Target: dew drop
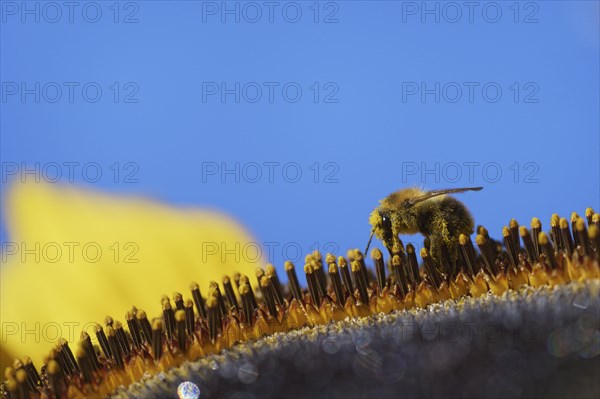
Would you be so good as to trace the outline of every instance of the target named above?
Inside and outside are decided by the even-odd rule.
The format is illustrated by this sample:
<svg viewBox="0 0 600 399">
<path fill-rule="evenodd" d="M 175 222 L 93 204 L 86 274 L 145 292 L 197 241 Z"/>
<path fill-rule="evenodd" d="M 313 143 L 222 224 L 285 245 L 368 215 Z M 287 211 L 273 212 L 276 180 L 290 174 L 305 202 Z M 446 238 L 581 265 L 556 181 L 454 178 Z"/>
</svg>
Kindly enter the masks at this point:
<svg viewBox="0 0 600 399">
<path fill-rule="evenodd" d="M 199 387 L 195 384 L 189 381 L 185 381 L 180 384 L 177 389 L 178 399 L 198 399 L 200 395 L 200 391 Z"/>
</svg>

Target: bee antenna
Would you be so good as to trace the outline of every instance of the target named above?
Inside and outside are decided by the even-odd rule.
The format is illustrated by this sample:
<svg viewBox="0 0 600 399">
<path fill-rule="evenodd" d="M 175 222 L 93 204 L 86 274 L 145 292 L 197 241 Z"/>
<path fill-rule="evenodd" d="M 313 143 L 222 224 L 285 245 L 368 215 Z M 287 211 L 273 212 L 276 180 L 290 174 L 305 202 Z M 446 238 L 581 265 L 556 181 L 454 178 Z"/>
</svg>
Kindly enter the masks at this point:
<svg viewBox="0 0 600 399">
<path fill-rule="evenodd" d="M 375 229 L 373 228 L 371 232 L 370 237 L 368 241 L 368 243 L 365 251 L 364 254 L 365 258 L 367 256 L 368 250 L 370 246 L 371 241 L 374 234 Z"/>
</svg>

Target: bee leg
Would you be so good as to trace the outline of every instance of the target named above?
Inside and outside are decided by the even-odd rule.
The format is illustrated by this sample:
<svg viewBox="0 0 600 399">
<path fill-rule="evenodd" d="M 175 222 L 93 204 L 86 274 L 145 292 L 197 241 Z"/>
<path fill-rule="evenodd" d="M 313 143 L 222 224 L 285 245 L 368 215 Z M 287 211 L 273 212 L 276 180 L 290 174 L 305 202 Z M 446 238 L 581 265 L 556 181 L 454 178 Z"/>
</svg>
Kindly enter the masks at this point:
<svg viewBox="0 0 600 399">
<path fill-rule="evenodd" d="M 435 234 L 430 236 L 429 241 L 429 246 L 428 250 L 432 258 L 435 260 L 441 274 L 442 273 L 448 278 L 454 274 L 455 266 L 455 261 L 453 260 L 451 246 L 447 245 L 442 235 Z M 424 243 L 427 249 L 427 238 Z"/>
<path fill-rule="evenodd" d="M 453 257 L 452 248 L 449 248 L 447 244 L 442 244 L 440 252 L 440 263 L 442 267 L 444 272 L 447 276 L 447 278 L 453 277 L 457 273 L 456 267 L 456 263 Z"/>
<path fill-rule="evenodd" d="M 423 247 L 429 251 L 431 254 L 431 239 L 429 237 L 425 237 L 425 238 L 423 242 Z"/>
<path fill-rule="evenodd" d="M 393 240 L 388 240 L 384 239 L 383 242 L 383 243 L 385 247 L 388 251 L 390 255 L 390 260 L 393 256 L 393 250 L 392 252 L 393 246 Z M 364 255 L 367 256 L 367 254 Z"/>
<path fill-rule="evenodd" d="M 390 247 L 388 247 L 386 246 L 387 249 L 389 253 L 390 257 L 389 259 L 392 259 L 394 255 L 392 249 L 391 245 Z"/>
<path fill-rule="evenodd" d="M 400 249 L 404 249 L 403 245 L 401 241 L 397 235 L 393 235 L 391 239 L 385 240 L 383 240 L 383 243 L 390 255 L 390 259 L 392 259 L 394 255 L 394 246 L 395 246 Z"/>
<path fill-rule="evenodd" d="M 430 228 L 431 232 L 430 236 L 432 244 L 430 252 L 441 267 L 446 276 L 450 277 L 454 274 L 456 266 L 456 261 L 458 257 L 457 251 L 458 243 L 454 241 L 451 234 L 450 234 L 448 222 L 442 213 L 436 213 L 433 218 Z"/>
<path fill-rule="evenodd" d="M 424 244 L 425 248 L 427 248 L 430 255 L 435 261 L 439 263 L 441 258 L 441 247 L 440 245 L 442 241 L 441 240 L 437 235 L 431 235 L 431 236 L 427 238 L 424 240 Z"/>
</svg>

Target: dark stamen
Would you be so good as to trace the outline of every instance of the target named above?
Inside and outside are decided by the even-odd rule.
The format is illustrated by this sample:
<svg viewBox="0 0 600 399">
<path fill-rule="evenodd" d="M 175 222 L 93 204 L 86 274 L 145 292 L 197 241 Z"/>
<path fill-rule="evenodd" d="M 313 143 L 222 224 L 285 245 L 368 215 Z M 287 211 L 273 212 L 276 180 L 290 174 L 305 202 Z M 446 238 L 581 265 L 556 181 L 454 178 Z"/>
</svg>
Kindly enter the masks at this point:
<svg viewBox="0 0 600 399">
<path fill-rule="evenodd" d="M 151 338 L 152 346 L 152 350 L 154 361 L 157 362 L 159 361 L 162 355 L 163 351 L 163 322 L 159 319 L 155 319 L 152 323 L 152 340 Z"/>
<path fill-rule="evenodd" d="M 476 235 L 476 243 L 480 250 L 482 256 L 487 267 L 489 273 L 492 278 L 496 277 L 499 271 L 496 266 L 495 262 L 495 258 L 493 254 L 492 246 L 489 241 L 485 237 L 481 235 Z"/>
<path fill-rule="evenodd" d="M 229 303 L 230 307 L 234 307 L 236 309 L 240 308 L 232 286 L 229 276 L 224 276 L 223 279 L 223 285 L 227 302 Z"/>
<path fill-rule="evenodd" d="M 23 368 L 16 371 L 17 391 L 18 389 L 19 394 L 18 398 L 29 399 L 31 393 L 31 389 L 28 382 L 27 375 L 26 371 Z"/>
<path fill-rule="evenodd" d="M 541 247 L 546 260 L 550 265 L 552 269 L 557 269 L 559 266 L 554 253 L 554 249 L 546 234 L 541 231 L 538 237 L 538 241 Z"/>
<path fill-rule="evenodd" d="M 281 287 L 280 281 L 276 272 L 275 268 L 272 264 L 268 264 L 265 268 L 265 275 L 270 280 L 270 284 L 273 288 L 274 298 L 279 306 L 284 306 L 284 300 L 283 293 Z"/>
<path fill-rule="evenodd" d="M 342 285 L 342 281 L 338 272 L 338 269 L 335 263 L 330 263 L 328 273 L 329 271 L 329 278 L 332 284 L 333 289 L 336 297 L 336 301 L 342 308 L 345 302 L 345 297 Z"/>
<path fill-rule="evenodd" d="M 152 329 L 149 321 L 147 318 L 146 314 L 143 310 L 139 310 L 136 315 L 137 320 L 139 325 L 142 337 L 143 337 L 149 346 L 152 342 Z"/>
<path fill-rule="evenodd" d="M 463 234 L 459 235 L 459 243 L 463 257 L 467 266 L 467 271 L 466 269 L 467 274 L 470 278 L 474 278 L 476 274 L 475 269 L 476 271 L 476 254 L 470 237 Z"/>
<path fill-rule="evenodd" d="M 360 298 L 361 302 L 365 305 L 369 306 L 369 300 L 367 288 L 367 283 L 365 279 L 364 274 L 361 269 L 362 269 L 361 263 L 355 259 L 351 264 L 352 272 L 356 283 Z"/>
<path fill-rule="evenodd" d="M 317 307 L 319 307 L 321 302 L 320 291 L 316 277 L 314 273 L 314 269 L 311 264 L 307 264 L 304 268 L 305 273 L 310 295 L 313 303 Z"/>
<path fill-rule="evenodd" d="M 268 277 L 264 276 L 261 279 L 261 285 L 264 296 L 265 303 L 270 314 L 273 318 L 277 318 L 278 315 L 275 300 L 275 296 L 273 287 Z"/>
<path fill-rule="evenodd" d="M 507 227 L 505 225 L 502 231 L 504 243 L 508 254 L 510 262 L 515 272 L 518 268 L 518 250 L 515 244 L 511 235 L 511 230 Z"/>
<path fill-rule="evenodd" d="M 174 335 L 175 325 L 174 312 L 171 306 L 171 303 L 167 297 L 163 302 L 163 316 L 167 335 L 168 339 L 173 339 Z"/>
<path fill-rule="evenodd" d="M 111 354 L 107 339 L 104 331 L 101 325 L 97 323 L 95 327 L 96 337 L 103 352 L 106 358 L 109 359 L 111 358 Z"/>
<path fill-rule="evenodd" d="M 97 371 L 102 366 L 98 358 L 89 335 L 86 331 L 81 331 L 81 341 L 83 349 L 86 351 L 87 355 L 90 360 L 93 370 L 93 371 Z"/>
<path fill-rule="evenodd" d="M 302 292 L 298 280 L 294 265 L 291 261 L 286 261 L 284 266 L 288 277 L 289 290 L 297 301 L 300 301 L 302 298 Z"/>
<path fill-rule="evenodd" d="M 592 256 L 593 251 L 592 250 L 591 243 L 589 238 L 588 233 L 584 220 L 580 218 L 576 223 L 576 235 L 578 238 L 579 244 L 582 250 L 584 256 Z"/>
<path fill-rule="evenodd" d="M 392 270 L 394 271 L 396 282 L 396 284 L 400 291 L 402 297 L 405 297 L 408 292 L 408 287 L 404 272 L 402 269 L 402 258 L 398 255 L 394 255 L 391 262 Z"/>
<path fill-rule="evenodd" d="M 173 296 L 173 300 L 174 300 L 176 306 L 176 310 L 182 310 L 184 309 L 184 305 L 183 298 L 182 294 L 178 292 L 174 292 Z"/>
<path fill-rule="evenodd" d="M 125 357 L 128 357 L 131 351 L 129 343 L 129 338 L 127 334 L 123 328 L 122 323 L 117 320 L 114 325 L 117 339 L 119 345 L 121 350 Z"/>
<path fill-rule="evenodd" d="M 239 291 L 242 301 L 242 308 L 245 320 L 248 325 L 252 325 L 252 321 L 255 308 L 253 307 L 249 292 L 249 288 L 248 284 L 240 283 Z"/>
<path fill-rule="evenodd" d="M 541 252 L 538 240 L 539 236 L 540 231 L 541 232 L 542 228 L 540 220 L 537 218 L 532 218 L 531 223 L 531 236 L 533 244 L 534 252 L 534 256 L 532 260 L 532 262 L 536 262 L 540 256 Z"/>
<path fill-rule="evenodd" d="M 590 241 L 592 244 L 594 251 L 596 260 L 600 260 L 600 237 L 599 230 L 593 223 L 589 228 L 588 233 Z"/>
<path fill-rule="evenodd" d="M 227 308 L 225 304 L 225 301 L 222 295 L 219 287 L 217 282 L 212 280 L 209 284 L 209 295 L 211 291 L 212 291 L 216 298 L 218 302 L 219 312 L 220 310 L 220 316 L 224 316 L 228 314 Z"/>
<path fill-rule="evenodd" d="M 376 271 L 377 281 L 379 291 L 380 295 L 386 285 L 385 268 L 382 252 L 378 248 L 374 248 L 371 253 L 371 256 L 374 262 Z"/>
<path fill-rule="evenodd" d="M 265 293 L 263 291 L 262 287 L 260 283 L 261 279 L 264 275 L 265 274 L 263 269 L 259 267 L 257 267 L 255 273 L 257 278 L 258 288 L 263 298 L 265 297 Z"/>
<path fill-rule="evenodd" d="M 115 329 L 111 327 L 107 327 L 107 333 L 108 341 L 110 349 L 112 356 L 111 358 L 114 365 L 118 368 L 123 368 L 124 364 L 121 350 L 116 333 Z"/>
<path fill-rule="evenodd" d="M 220 329 L 220 318 L 217 298 L 213 294 L 207 299 L 206 306 L 207 304 L 208 317 L 209 337 L 211 342 L 214 344 L 216 340 L 218 332 Z"/>
<path fill-rule="evenodd" d="M 411 275 L 411 282 L 414 288 L 421 283 L 421 277 L 419 273 L 418 261 L 417 258 L 414 246 L 411 244 L 407 244 L 406 249 L 410 275 Z"/>
<path fill-rule="evenodd" d="M 248 277 L 244 275 L 243 274 L 240 278 L 240 285 L 243 284 L 247 284 L 249 290 L 249 294 L 252 305 L 254 309 L 258 309 L 258 306 L 256 298 Z"/>
<path fill-rule="evenodd" d="M 319 291 L 320 298 L 326 297 L 327 292 L 327 285 L 325 273 L 322 266 L 322 262 L 315 260 L 314 255 L 310 263 L 313 268 L 313 272 Z"/>
<path fill-rule="evenodd" d="M 571 259 L 574 251 L 575 250 L 574 243 L 571 233 L 569 229 L 569 224 L 566 218 L 560 218 L 559 225 L 561 234 L 561 238 L 567 255 L 569 259 Z"/>
<path fill-rule="evenodd" d="M 361 267 L 360 266 L 360 270 L 363 276 L 364 281 L 366 285 L 366 287 L 369 287 L 369 279 L 366 265 L 364 257 L 364 255 L 360 250 L 356 249 L 354 251 L 354 260 L 359 262 Z"/>
<path fill-rule="evenodd" d="M 53 360 L 49 360 L 47 367 L 47 370 L 54 395 L 55 399 L 62 399 L 63 395 L 62 394 L 65 382 L 64 381 L 64 376 L 62 371 L 57 361 Z"/>
<path fill-rule="evenodd" d="M 559 215 L 555 213 L 556 214 L 552 214 L 550 223 L 551 227 L 551 239 L 555 244 L 557 248 L 557 252 L 565 252 L 565 246 L 562 240 L 562 235 L 560 231 L 560 227 L 559 225 L 560 219 Z"/>
<path fill-rule="evenodd" d="M 24 366 L 26 373 L 27 371 L 28 379 L 29 383 L 33 390 L 37 389 L 38 386 L 42 384 L 42 383 L 41 379 L 37 370 L 33 364 L 32 359 L 28 357 L 24 357 Z"/>
<path fill-rule="evenodd" d="M 193 337 L 194 327 L 195 323 L 194 312 L 193 308 L 194 304 L 192 300 L 191 299 L 187 299 L 185 303 L 185 310 L 184 308 L 185 313 L 186 327 L 187 334 L 191 337 Z"/>
<path fill-rule="evenodd" d="M 82 348 L 79 348 L 77 352 L 77 361 L 83 377 L 83 381 L 88 384 L 93 382 L 92 365 L 86 351 Z"/>
<path fill-rule="evenodd" d="M 571 230 L 573 231 L 574 239 L 574 246 L 577 247 L 581 245 L 579 241 L 579 237 L 577 233 L 576 225 L 578 218 L 579 220 L 579 216 L 576 212 L 572 212 L 571 217 Z"/>
<path fill-rule="evenodd" d="M 192 283 L 190 287 L 191 289 L 193 299 L 199 314 L 201 318 L 206 319 L 207 315 L 204 300 L 200 293 L 199 286 L 197 283 Z"/>
<path fill-rule="evenodd" d="M 421 257 L 423 261 L 427 274 L 434 289 L 437 291 L 441 285 L 442 279 L 437 270 L 435 262 L 430 256 L 426 248 L 422 248 L 420 252 Z"/>
<path fill-rule="evenodd" d="M 498 256 L 498 252 L 496 247 L 497 246 L 493 244 L 493 240 L 490 238 L 488 230 L 484 227 L 479 225 L 478 230 L 478 235 L 482 235 L 489 244 L 490 248 L 490 252 L 493 259 L 494 259 Z"/>
<path fill-rule="evenodd" d="M 133 343 L 136 349 L 141 349 L 142 345 L 142 338 L 140 329 L 138 324 L 132 312 L 127 310 L 125 317 L 128 327 L 130 333 L 132 337 Z"/>
<path fill-rule="evenodd" d="M 183 352 L 185 352 L 187 348 L 187 340 L 186 321 L 186 317 L 185 310 L 177 310 L 175 313 L 176 328 L 177 334 L 177 340 L 178 348 Z"/>
<path fill-rule="evenodd" d="M 346 291 L 351 296 L 354 290 L 351 276 L 346 259 L 340 255 L 338 258 L 338 265 L 340 272 L 343 284 Z"/>
<path fill-rule="evenodd" d="M 595 212 L 592 208 L 588 207 L 585 211 L 585 216 L 587 221 L 588 227 L 593 223 L 593 217 L 595 213 Z"/>
<path fill-rule="evenodd" d="M 515 246 L 517 254 L 521 252 L 520 240 L 519 235 L 519 226 L 518 222 L 514 219 L 511 219 L 509 225 L 511 238 Z"/>
<path fill-rule="evenodd" d="M 532 236 L 528 230 L 525 226 L 521 226 L 519 230 L 521 238 L 522 238 L 525 249 L 529 263 L 532 263 L 537 260 L 534 244 L 532 240 Z"/>
</svg>

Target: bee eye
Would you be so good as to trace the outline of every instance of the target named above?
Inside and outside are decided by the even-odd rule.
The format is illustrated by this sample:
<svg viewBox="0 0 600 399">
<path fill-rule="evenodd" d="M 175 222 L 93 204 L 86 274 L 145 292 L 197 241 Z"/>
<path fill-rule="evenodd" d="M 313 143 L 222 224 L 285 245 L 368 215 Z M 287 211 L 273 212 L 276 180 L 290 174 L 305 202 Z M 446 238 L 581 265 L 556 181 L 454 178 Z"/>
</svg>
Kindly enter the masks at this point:
<svg viewBox="0 0 600 399">
<path fill-rule="evenodd" d="M 380 212 L 381 220 L 380 227 L 382 235 L 383 240 L 387 242 L 388 241 L 392 240 L 393 235 L 392 228 L 392 222 L 387 213 Z"/>
<path fill-rule="evenodd" d="M 381 220 L 381 225 L 384 230 L 391 230 L 391 221 L 387 215 L 385 214 L 380 214 L 382 221 Z"/>
</svg>

